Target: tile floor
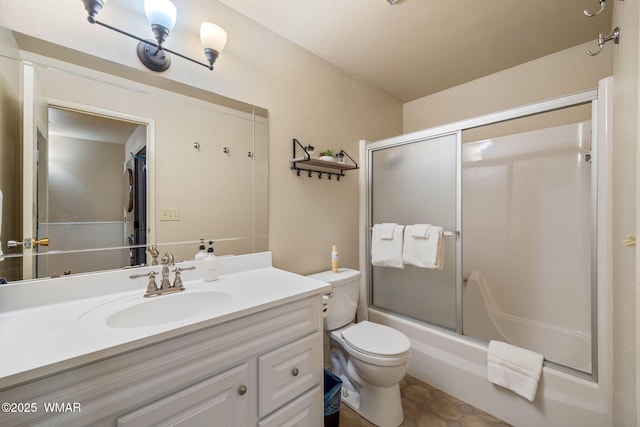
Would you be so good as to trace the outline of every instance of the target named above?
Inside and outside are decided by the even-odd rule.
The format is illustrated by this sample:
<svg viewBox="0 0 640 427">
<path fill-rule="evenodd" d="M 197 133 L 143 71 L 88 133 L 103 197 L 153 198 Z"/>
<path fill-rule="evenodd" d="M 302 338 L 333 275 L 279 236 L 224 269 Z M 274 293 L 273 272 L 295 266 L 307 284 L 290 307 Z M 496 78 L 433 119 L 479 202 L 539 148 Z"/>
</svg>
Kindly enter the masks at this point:
<svg viewBox="0 0 640 427">
<path fill-rule="evenodd" d="M 400 427 L 509 427 L 510 425 L 486 413 L 411 376 L 407 375 L 400 383 L 403 407 L 405 418 Z M 358 415 L 344 404 L 341 405 L 339 423 L 340 427 L 370 427 L 374 425 Z"/>
</svg>

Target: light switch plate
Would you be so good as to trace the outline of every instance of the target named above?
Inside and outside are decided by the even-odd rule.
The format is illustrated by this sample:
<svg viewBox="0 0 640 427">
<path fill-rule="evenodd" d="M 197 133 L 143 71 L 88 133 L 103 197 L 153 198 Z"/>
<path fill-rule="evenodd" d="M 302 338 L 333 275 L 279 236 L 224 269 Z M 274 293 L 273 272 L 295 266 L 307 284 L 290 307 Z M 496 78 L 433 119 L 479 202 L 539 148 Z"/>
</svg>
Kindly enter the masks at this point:
<svg viewBox="0 0 640 427">
<path fill-rule="evenodd" d="M 176 208 L 161 208 L 160 211 L 160 221 L 179 221 L 180 219 L 180 209 Z"/>
</svg>

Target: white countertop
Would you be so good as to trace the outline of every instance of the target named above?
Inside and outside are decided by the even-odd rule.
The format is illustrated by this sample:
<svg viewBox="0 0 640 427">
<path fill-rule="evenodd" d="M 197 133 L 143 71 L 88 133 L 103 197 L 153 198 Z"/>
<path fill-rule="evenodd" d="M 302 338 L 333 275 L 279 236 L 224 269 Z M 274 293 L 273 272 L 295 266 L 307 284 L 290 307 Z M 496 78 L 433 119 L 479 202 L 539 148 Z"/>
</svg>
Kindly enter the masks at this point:
<svg viewBox="0 0 640 427">
<path fill-rule="evenodd" d="M 221 258 L 221 274 L 216 282 L 205 282 L 200 279 L 200 264 L 196 272 L 183 272 L 185 291 L 147 299 L 143 297 L 147 280 L 131 281 L 127 276 L 141 270 L 118 271 L 110 278 L 109 273 L 101 273 L 99 286 L 91 282 L 97 278 L 93 275 L 84 275 L 82 280 L 76 278 L 65 286 L 63 279 L 58 279 L 42 288 L 39 281 L 37 302 L 30 306 L 22 301 L 17 301 L 14 308 L 5 302 L 0 311 L 0 390 L 47 375 L 207 327 L 212 326 L 329 290 L 329 284 L 271 267 L 270 253 L 262 253 L 237 257 Z M 89 318 L 109 307 L 122 308 L 147 301 L 161 299 L 168 304 L 172 297 L 193 293 L 212 291 L 229 294 L 228 301 L 217 307 L 205 308 L 185 319 L 139 327 L 112 328 Z M 5 293 L 0 286 L 0 298 L 21 299 L 16 294 L 25 290 L 7 288 Z M 60 294 L 65 295 L 82 285 L 83 298 L 60 300 Z M 105 293 L 104 286 L 110 280 L 125 281 L 126 285 L 113 286 L 118 292 Z M 55 295 L 49 305 L 42 293 L 46 286 Z M 96 288 L 97 296 L 86 290 L 90 287 Z M 31 286 L 25 283 L 13 286 Z"/>
</svg>

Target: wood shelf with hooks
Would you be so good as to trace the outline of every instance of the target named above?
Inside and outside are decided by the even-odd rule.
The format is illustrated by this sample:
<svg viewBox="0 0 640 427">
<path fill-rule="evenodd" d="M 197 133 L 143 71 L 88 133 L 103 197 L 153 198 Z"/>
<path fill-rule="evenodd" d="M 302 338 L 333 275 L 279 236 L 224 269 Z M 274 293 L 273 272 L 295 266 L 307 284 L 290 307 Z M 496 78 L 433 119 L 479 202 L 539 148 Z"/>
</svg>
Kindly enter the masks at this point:
<svg viewBox="0 0 640 427">
<path fill-rule="evenodd" d="M 335 174 L 338 180 L 345 175 L 343 171 L 358 169 L 358 165 L 352 157 L 342 149 L 338 152 L 345 157 L 345 162 L 323 160 L 311 156 L 298 140 L 293 138 L 293 157 L 291 161 L 291 169 L 297 172 L 297 176 L 301 176 L 301 172 L 306 172 L 310 178 L 316 172 L 320 179 L 326 174 L 330 181 Z M 298 147 L 302 152 L 302 156 L 298 156 Z M 349 163 L 346 162 L 348 158 Z"/>
</svg>

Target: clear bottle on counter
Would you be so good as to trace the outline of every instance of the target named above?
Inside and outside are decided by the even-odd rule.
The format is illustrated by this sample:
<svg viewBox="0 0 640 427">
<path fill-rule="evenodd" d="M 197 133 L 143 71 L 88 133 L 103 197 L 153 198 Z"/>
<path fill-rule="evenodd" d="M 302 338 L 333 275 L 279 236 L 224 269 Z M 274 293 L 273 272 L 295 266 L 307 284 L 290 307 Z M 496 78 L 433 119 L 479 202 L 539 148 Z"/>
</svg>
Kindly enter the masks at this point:
<svg viewBox="0 0 640 427">
<path fill-rule="evenodd" d="M 217 258 L 214 254 L 213 241 L 209 241 L 209 247 L 203 261 L 205 265 L 204 277 L 204 281 L 214 281 L 218 279 Z"/>
<path fill-rule="evenodd" d="M 206 248 L 204 243 L 204 239 L 200 239 L 200 245 L 198 251 L 195 255 L 195 260 L 201 260 L 205 258 L 206 254 Z"/>
</svg>

